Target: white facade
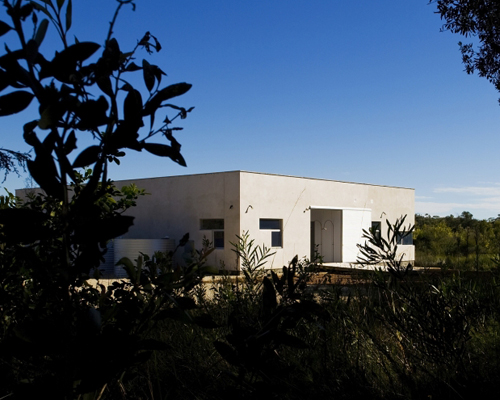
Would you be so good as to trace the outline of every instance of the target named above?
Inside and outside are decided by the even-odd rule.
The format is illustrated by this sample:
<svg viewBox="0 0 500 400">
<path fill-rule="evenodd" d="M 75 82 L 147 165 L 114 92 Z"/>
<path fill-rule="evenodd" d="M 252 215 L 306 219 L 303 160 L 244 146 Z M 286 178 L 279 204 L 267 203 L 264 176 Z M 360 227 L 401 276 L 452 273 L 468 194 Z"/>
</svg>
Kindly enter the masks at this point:
<svg viewBox="0 0 500 400">
<path fill-rule="evenodd" d="M 358 255 L 357 244 L 363 243 L 362 231 L 371 228 L 373 222 L 381 221 L 382 233 L 386 232 L 386 221 L 395 222 L 397 218 L 407 215 L 406 222 L 414 225 L 414 189 L 401 188 L 238 171 L 123 181 L 114 182 L 119 187 L 133 183 L 151 194 L 140 197 L 135 208 L 129 210 L 128 214 L 135 216 L 134 224 L 124 238 L 150 239 L 168 237 L 177 242 L 188 232 L 195 248 L 201 249 L 204 236 L 216 246 L 207 263 L 220 269 L 237 270 L 239 266 L 231 243 L 237 240 L 236 236 L 248 231 L 249 235 L 257 244 L 271 247 L 275 253 L 267 267 L 280 268 L 288 263 L 295 255 L 310 258 L 316 246 L 325 263 L 355 263 Z M 399 250 L 407 261 L 414 261 L 414 245 L 400 245 Z"/>
</svg>

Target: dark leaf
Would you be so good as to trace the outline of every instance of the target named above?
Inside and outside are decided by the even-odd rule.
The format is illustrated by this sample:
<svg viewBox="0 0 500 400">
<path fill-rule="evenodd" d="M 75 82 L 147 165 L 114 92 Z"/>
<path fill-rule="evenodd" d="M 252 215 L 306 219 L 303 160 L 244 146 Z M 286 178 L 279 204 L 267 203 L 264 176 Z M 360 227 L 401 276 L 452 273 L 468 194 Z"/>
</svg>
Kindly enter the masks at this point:
<svg viewBox="0 0 500 400">
<path fill-rule="evenodd" d="M 0 36 L 2 36 L 12 29 L 9 25 L 2 21 L 0 21 Z"/>
<path fill-rule="evenodd" d="M 128 232 L 129 228 L 134 224 L 134 217 L 126 215 L 119 215 L 114 217 L 101 219 L 93 226 L 91 226 L 88 232 L 89 235 L 94 235 L 93 239 L 99 242 L 104 242 L 119 236 L 123 235 Z M 96 232 L 97 229 L 100 232 Z"/>
<path fill-rule="evenodd" d="M 43 19 L 38 27 L 36 34 L 34 38 L 35 42 L 40 46 L 43 41 L 47 31 L 48 25 L 48 21 L 47 19 Z"/>
<path fill-rule="evenodd" d="M 30 3 L 28 3 L 21 7 L 20 12 L 20 16 L 23 21 L 33 12 L 33 5 Z"/>
<path fill-rule="evenodd" d="M 47 8 L 37 3 L 33 2 L 31 3 L 35 9 L 42 12 L 47 16 L 50 18 L 52 18 L 50 13 Z M 42 0 L 43 1 L 47 3 L 46 1 Z"/>
<path fill-rule="evenodd" d="M 130 259 L 126 257 L 122 257 L 119 261 L 114 264 L 117 266 L 122 266 L 125 271 L 127 272 L 127 276 L 132 280 L 130 281 L 136 281 L 136 271 L 135 267 Z"/>
<path fill-rule="evenodd" d="M 49 74 L 40 72 L 42 76 L 45 77 L 53 75 L 54 77 L 62 82 L 69 83 L 73 83 L 72 77 L 76 69 L 78 62 L 83 62 L 93 55 L 100 47 L 97 43 L 91 42 L 80 42 L 70 46 L 59 53 L 57 53 L 51 63 L 51 70 Z"/>
<path fill-rule="evenodd" d="M 149 115 L 153 114 L 160 106 L 162 102 L 174 97 L 179 96 L 189 91 L 192 86 L 191 84 L 183 83 L 179 83 L 177 84 L 171 85 L 161 90 L 150 100 L 145 104 L 144 111 L 144 115 Z"/>
<path fill-rule="evenodd" d="M 124 102 L 124 118 L 126 124 L 130 124 L 134 127 L 138 128 L 143 126 L 142 115 L 142 98 L 140 92 L 132 88 L 127 95 Z"/>
<path fill-rule="evenodd" d="M 99 88 L 106 94 L 111 97 L 113 97 L 113 93 L 112 84 L 109 76 L 99 76 L 96 80 L 96 82 Z"/>
<path fill-rule="evenodd" d="M 274 287 L 272 283 L 268 278 L 269 277 L 264 277 L 263 282 L 263 308 L 264 312 L 276 308 L 277 304 L 276 293 Z"/>
<path fill-rule="evenodd" d="M 101 95 L 98 100 L 88 100 L 83 103 L 79 104 L 76 110 L 76 114 L 80 120 L 77 125 L 78 129 L 83 130 L 96 130 L 100 126 L 104 125 L 108 122 L 108 118 L 106 112 L 108 108 L 108 103 L 106 99 Z"/>
<path fill-rule="evenodd" d="M 124 235 L 133 224 L 134 217 L 130 216 L 118 215 L 113 217 L 94 219 L 96 218 L 89 218 L 81 225 L 75 229 L 75 239 L 81 242 L 104 242 L 122 235 Z"/>
<path fill-rule="evenodd" d="M 151 67 L 151 66 L 147 60 L 143 59 L 142 65 L 143 69 L 143 76 L 145 84 L 150 93 L 153 89 L 155 82 L 155 78 L 154 73 Z"/>
<path fill-rule="evenodd" d="M 24 50 L 18 50 L 13 52 L 9 52 L 3 56 L 0 57 L 0 66 L 8 72 L 6 76 L 9 85 L 15 88 L 23 88 L 31 85 L 32 83 L 29 72 L 23 67 L 19 64 L 18 60 L 21 59 L 26 58 L 26 54 Z"/>
<path fill-rule="evenodd" d="M 0 91 L 2 91 L 7 87 L 9 86 L 8 77 L 7 73 L 1 70 L 0 71 Z"/>
<path fill-rule="evenodd" d="M 179 242 L 179 247 L 182 247 L 186 245 L 189 240 L 189 233 L 186 233 L 181 239 Z"/>
<path fill-rule="evenodd" d="M 70 28 L 72 24 L 72 0 L 69 0 L 68 3 L 66 10 L 66 30 L 67 32 Z"/>
<path fill-rule="evenodd" d="M 107 42 L 101 58 L 98 62 L 103 70 L 105 75 L 108 76 L 109 74 L 109 70 L 114 71 L 119 70 L 122 60 L 121 58 L 122 54 L 119 47 L 118 41 L 114 37 Z"/>
<path fill-rule="evenodd" d="M 61 9 L 64 4 L 65 0 L 57 0 L 57 5 L 59 10 L 61 10 Z"/>
<path fill-rule="evenodd" d="M 277 292 L 281 295 L 283 295 L 283 293 L 284 279 L 280 279 L 277 274 L 273 271 L 271 271 L 272 279 Z M 281 276 L 284 277 L 284 276 L 285 275 Z"/>
<path fill-rule="evenodd" d="M 180 153 L 176 151 L 170 146 L 162 144 L 148 143 L 144 143 L 143 146 L 144 149 L 152 154 L 163 157 L 168 157 L 182 166 L 186 166 L 185 161 Z"/>
<path fill-rule="evenodd" d="M 99 146 L 95 145 L 87 148 L 80 153 L 76 159 L 73 164 L 73 168 L 82 168 L 87 166 L 93 164 L 98 161 L 101 150 Z"/>
<path fill-rule="evenodd" d="M 127 52 L 125 53 L 121 53 L 120 56 L 120 61 L 121 63 L 125 63 L 130 58 L 134 55 L 134 52 Z"/>
<path fill-rule="evenodd" d="M 125 121 L 121 121 L 117 129 L 113 132 L 111 136 L 107 141 L 107 145 L 112 147 L 118 149 L 126 147 L 137 151 L 141 151 L 143 147 L 142 143 L 139 143 L 137 139 L 139 136 L 138 131 L 139 127 L 135 126 L 125 123 Z"/>
<path fill-rule="evenodd" d="M 158 85 L 160 85 L 162 77 L 162 75 L 166 75 L 159 67 L 155 65 L 151 65 L 151 70 L 155 77 L 158 82 Z"/>
<path fill-rule="evenodd" d="M 25 55 L 26 59 L 29 63 L 34 64 L 38 54 L 38 49 L 39 45 L 38 44 L 35 40 L 32 39 L 28 41 L 28 42 L 25 49 Z"/>
<path fill-rule="evenodd" d="M 237 354 L 232 347 L 227 344 L 223 342 L 218 341 L 214 341 L 214 346 L 220 355 L 228 362 L 233 365 L 237 366 L 241 363 L 239 363 Z"/>
<path fill-rule="evenodd" d="M 22 111 L 28 107 L 32 100 L 34 96 L 33 94 L 26 91 L 16 91 L 0 97 L 0 116 L 12 115 Z"/>
<path fill-rule="evenodd" d="M 40 142 L 35 133 L 33 132 L 36 127 L 38 124 L 38 120 L 34 120 L 25 124 L 23 128 L 23 135 L 25 142 L 29 145 L 34 147 L 40 144 Z"/>
<path fill-rule="evenodd" d="M 64 151 L 65 155 L 67 155 L 77 148 L 76 143 L 76 137 L 75 132 L 76 131 L 72 130 L 69 135 L 64 146 Z"/>
<path fill-rule="evenodd" d="M 46 149 L 55 149 L 56 146 L 55 145 L 58 138 L 58 135 L 56 130 L 52 130 L 46 137 L 43 141 L 43 147 Z M 37 147 L 37 151 L 39 151 L 38 149 Z"/>
<path fill-rule="evenodd" d="M 38 122 L 38 127 L 42 129 L 49 129 L 56 126 L 62 116 L 63 110 L 60 103 L 53 103 L 45 107 L 41 113 L 40 118 Z"/>
<path fill-rule="evenodd" d="M 61 185 L 55 164 L 52 157 L 49 153 L 37 152 L 37 155 L 34 160 L 27 161 L 27 166 L 30 173 L 33 178 L 46 193 L 58 199 L 62 199 L 65 188 Z"/>
<path fill-rule="evenodd" d="M 126 67 L 125 71 L 127 71 L 131 72 L 136 71 L 142 69 L 142 68 L 137 65 L 133 62 L 132 62 Z"/>
<path fill-rule="evenodd" d="M 155 48 L 158 53 L 161 49 L 162 48 L 160 44 L 155 36 L 151 35 L 153 37 L 155 44 Z"/>
</svg>

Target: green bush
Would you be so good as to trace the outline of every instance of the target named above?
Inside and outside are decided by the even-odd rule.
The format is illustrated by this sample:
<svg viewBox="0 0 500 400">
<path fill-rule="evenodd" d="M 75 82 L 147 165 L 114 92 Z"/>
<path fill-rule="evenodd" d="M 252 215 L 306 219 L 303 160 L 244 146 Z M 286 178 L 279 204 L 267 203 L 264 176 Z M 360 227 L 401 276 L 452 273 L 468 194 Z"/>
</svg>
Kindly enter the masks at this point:
<svg viewBox="0 0 500 400">
<path fill-rule="evenodd" d="M 244 274 L 240 277 L 223 277 L 213 288 L 209 285 L 201 290 L 195 288 L 190 293 L 200 306 L 192 314 L 202 313 L 211 315 L 217 326 L 210 329 L 166 319 L 151 335 L 171 345 L 168 351 L 157 352 L 146 370 L 137 371 L 127 388 L 129 395 L 147 398 L 206 399 L 235 397 L 252 399 L 261 398 L 299 399 L 320 397 L 348 399 L 368 398 L 381 399 L 423 399 L 495 398 L 500 388 L 498 355 L 499 341 L 500 294 L 494 273 L 451 274 L 405 271 L 403 266 L 394 265 L 394 271 L 366 272 L 356 283 L 346 286 L 336 284 L 316 286 L 310 283 L 314 273 L 309 271 L 310 262 L 295 259 L 278 275 L 270 271 L 260 271 L 257 275 Z M 262 254 L 245 235 L 236 246 L 237 251 Z M 213 296 L 199 296 L 213 291 Z"/>
</svg>

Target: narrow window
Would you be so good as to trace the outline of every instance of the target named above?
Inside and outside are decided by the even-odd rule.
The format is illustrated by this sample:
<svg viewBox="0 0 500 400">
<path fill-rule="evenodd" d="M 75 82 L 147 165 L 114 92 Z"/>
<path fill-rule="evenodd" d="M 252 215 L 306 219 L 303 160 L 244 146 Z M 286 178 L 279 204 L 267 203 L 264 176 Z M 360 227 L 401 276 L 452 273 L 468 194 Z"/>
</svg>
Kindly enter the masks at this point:
<svg viewBox="0 0 500 400">
<path fill-rule="evenodd" d="M 213 234 L 213 244 L 214 248 L 224 248 L 224 231 L 214 231 Z"/>
<path fill-rule="evenodd" d="M 271 247 L 282 247 L 282 219 L 260 219 L 259 226 L 261 230 L 267 230 L 271 231 Z"/>
<path fill-rule="evenodd" d="M 382 239 L 381 238 L 381 221 L 372 221 L 371 228 L 371 233 L 372 233 L 374 238 L 378 240 Z"/>
</svg>

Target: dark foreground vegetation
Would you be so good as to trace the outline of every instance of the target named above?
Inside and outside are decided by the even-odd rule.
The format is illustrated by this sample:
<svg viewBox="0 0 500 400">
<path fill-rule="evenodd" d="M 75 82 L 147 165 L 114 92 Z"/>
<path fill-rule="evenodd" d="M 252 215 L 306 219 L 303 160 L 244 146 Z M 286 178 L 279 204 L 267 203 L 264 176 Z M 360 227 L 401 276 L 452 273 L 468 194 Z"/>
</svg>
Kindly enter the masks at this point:
<svg viewBox="0 0 500 400">
<path fill-rule="evenodd" d="M 115 385 L 113 390 L 127 398 L 178 398 L 185 399 L 248 398 L 313 399 L 317 398 L 428 399 L 454 399 L 497 398 L 500 387 L 500 292 L 498 271 L 446 274 L 439 272 L 413 272 L 393 258 L 389 263 L 387 272 L 353 272 L 350 281 L 342 283 L 332 275 L 315 272 L 320 266 L 305 260 L 293 260 L 279 275 L 256 268 L 269 253 L 253 245 L 247 236 L 243 236 L 235 249 L 242 258 L 243 274 L 239 280 L 225 276 L 205 285 L 197 285 L 186 295 L 194 301 L 190 316 L 210 316 L 203 325 L 190 323 L 186 315 L 164 321 L 151 332 L 151 337 L 167 344 L 168 349 L 154 354 L 147 364 L 126 374 L 119 388 Z M 384 254 L 390 259 L 390 252 Z"/>
<path fill-rule="evenodd" d="M 6 329 L 2 339 L 0 395 L 15 399 L 31 398 L 36 393 L 52 394 L 52 398 L 71 399 L 209 399 L 231 398 L 254 399 L 266 398 L 289 399 L 337 398 L 344 399 L 496 399 L 500 388 L 500 274 L 498 270 L 474 272 L 415 272 L 392 257 L 391 246 L 379 254 L 389 260 L 386 271 L 351 271 L 347 280 L 332 273 L 320 272 L 321 264 L 295 259 L 280 271 L 265 271 L 261 267 L 270 253 L 244 235 L 233 246 L 242 263 L 242 275 L 205 278 L 205 282 L 184 280 L 167 290 L 164 281 L 189 274 L 172 268 L 170 259 L 160 254 L 139 260 L 137 266 L 124 259 L 131 278 L 93 292 L 82 287 L 81 303 L 92 293 L 100 293 L 99 309 L 69 322 L 84 332 L 67 331 L 74 337 L 47 337 L 54 329 L 42 325 L 34 332 L 24 332 L 14 328 L 15 338 Z M 47 317 L 61 324 L 55 309 Z M 111 292 L 122 306 L 108 297 Z M 163 289 L 151 289 L 152 281 Z M 163 304 L 157 309 L 152 305 L 161 300 Z"/>
<path fill-rule="evenodd" d="M 211 289 L 199 287 L 192 295 L 200 305 L 200 309 L 191 311 L 193 316 L 201 312 L 210 314 L 219 327 L 208 329 L 180 321 L 168 320 L 159 325 L 151 334 L 168 344 L 168 350 L 156 353 L 146 365 L 127 374 L 124 379 L 122 388 L 114 387 L 115 393 L 122 393 L 133 398 L 180 398 L 184 399 L 249 398 L 312 399 L 316 398 L 433 399 L 496 399 L 500 388 L 500 362 L 499 289 L 493 273 L 471 276 L 409 275 L 404 278 L 378 273 L 365 276 L 360 282 L 346 289 L 336 285 L 328 286 L 314 293 L 307 289 L 295 289 L 290 297 L 287 285 L 281 295 L 279 285 L 261 284 L 254 293 L 247 290 L 244 282 L 239 284 L 228 280 Z"/>
</svg>

